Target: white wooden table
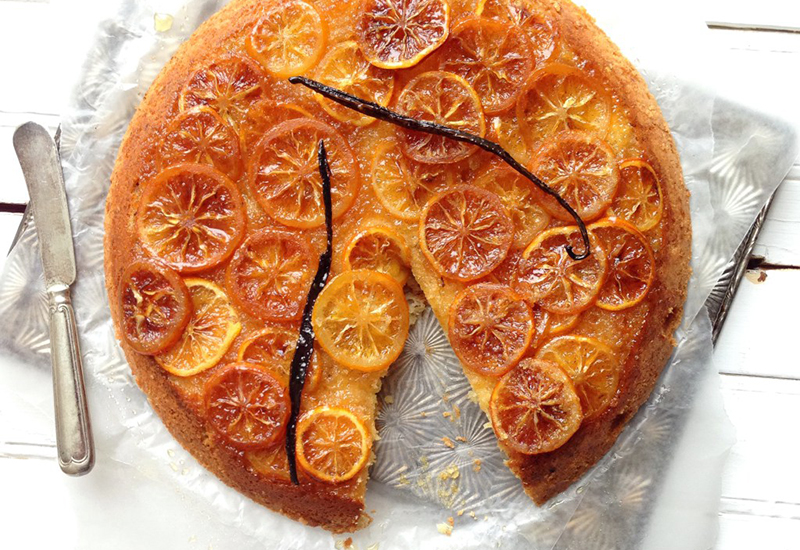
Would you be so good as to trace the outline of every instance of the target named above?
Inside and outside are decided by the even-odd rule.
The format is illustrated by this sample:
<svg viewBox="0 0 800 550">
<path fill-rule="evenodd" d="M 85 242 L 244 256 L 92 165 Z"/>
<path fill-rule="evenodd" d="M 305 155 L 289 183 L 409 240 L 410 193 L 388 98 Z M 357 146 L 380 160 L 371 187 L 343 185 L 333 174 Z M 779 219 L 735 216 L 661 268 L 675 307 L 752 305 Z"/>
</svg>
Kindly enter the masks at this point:
<svg viewBox="0 0 800 550">
<path fill-rule="evenodd" d="M 731 452 L 723 478 L 719 537 L 716 547 L 720 550 L 795 550 L 800 548 L 800 434 L 800 361 L 797 351 L 800 299 L 800 164 L 796 164 L 781 186 L 755 248 L 750 270 L 742 283 L 716 348 L 715 359 L 722 377 L 722 391 L 727 411 L 737 431 L 737 441 Z M 55 130 L 66 97 L 58 84 L 68 81 L 88 37 L 78 32 L 69 44 L 52 44 L 49 38 L 59 23 L 49 0 L 0 0 L 0 263 L 15 234 L 28 195 L 10 141 L 15 127 L 31 119 Z M 714 47 L 720 48 L 736 70 L 729 82 L 756 101 L 778 111 L 800 129 L 800 2 L 796 0 L 698 0 Z M 0 548 L 26 548 L 24 533 L 38 532 L 36 548 L 50 546 L 69 548 L 70 516 L 61 513 L 65 495 L 48 495 L 48 481 L 61 474 L 52 460 L 21 460 L 4 451 L 11 421 L 0 408 Z"/>
</svg>

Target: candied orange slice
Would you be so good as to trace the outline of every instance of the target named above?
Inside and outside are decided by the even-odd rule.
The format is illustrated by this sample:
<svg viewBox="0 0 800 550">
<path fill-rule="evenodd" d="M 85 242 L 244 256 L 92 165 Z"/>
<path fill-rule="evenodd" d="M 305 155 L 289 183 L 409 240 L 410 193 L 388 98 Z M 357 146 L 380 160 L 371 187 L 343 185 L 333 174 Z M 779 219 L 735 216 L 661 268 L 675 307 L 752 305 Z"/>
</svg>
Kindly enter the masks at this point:
<svg viewBox="0 0 800 550">
<path fill-rule="evenodd" d="M 199 373 L 216 365 L 227 351 L 241 329 L 238 316 L 223 290 L 213 283 L 199 278 L 188 278 L 184 281 L 189 291 L 193 312 L 182 334 L 174 346 L 154 358 L 167 371 L 177 376 L 186 377 Z"/>
<path fill-rule="evenodd" d="M 299 105 L 283 103 L 277 103 L 268 99 L 263 99 L 253 104 L 240 125 L 239 131 L 241 150 L 246 153 L 252 152 L 260 139 L 280 123 L 297 118 L 313 118 L 312 114 Z"/>
<path fill-rule="evenodd" d="M 395 230 L 389 227 L 381 226 L 371 226 L 357 233 L 349 242 L 344 253 L 344 269 L 351 270 L 357 270 L 364 269 L 376 271 L 389 275 L 403 286 L 410 276 L 410 251 L 402 236 Z"/>
<path fill-rule="evenodd" d="M 331 190 L 334 219 L 343 214 L 352 205 L 359 183 L 358 164 L 350 147 L 344 137 L 327 125 L 311 119 L 302 118 L 287 121 L 277 126 L 260 141 L 250 159 L 249 172 L 249 186 L 262 208 L 276 221 L 292 227 L 307 228 L 321 226 L 324 222 L 324 209 L 321 179 L 317 155 L 319 141 L 324 140 L 331 173 Z"/>
<path fill-rule="evenodd" d="M 278 481 L 287 483 L 291 482 L 285 445 L 275 445 L 269 448 L 249 451 L 245 452 L 245 457 L 254 471 L 272 481 Z"/>
<path fill-rule="evenodd" d="M 388 69 L 408 68 L 415 65 L 442 44 L 447 37 L 449 29 L 449 3 L 445 0 L 363 0 L 361 11 L 357 24 L 357 38 L 359 46 L 368 60 L 375 66 Z"/>
<path fill-rule="evenodd" d="M 619 173 L 614 153 L 606 143 L 588 134 L 580 132 L 565 132 L 544 144 L 537 153 L 531 165 L 531 171 L 544 181 L 573 207 L 585 222 L 599 217 L 610 205 L 619 184 Z M 552 197 L 542 193 L 542 204 L 552 216 L 563 221 L 572 221 L 571 215 Z"/>
<path fill-rule="evenodd" d="M 611 100 L 605 92 L 601 83 L 592 77 L 575 68 L 559 64 L 550 64 L 539 70 L 534 74 L 519 98 L 516 109 L 524 137 L 530 146 L 534 147 L 543 140 L 547 139 L 564 130 L 580 130 L 590 132 L 600 137 L 605 137 L 611 120 Z"/>
<path fill-rule="evenodd" d="M 365 100 L 384 106 L 388 105 L 394 89 L 394 72 L 371 64 L 361 51 L 355 41 L 346 41 L 336 46 L 325 55 L 316 71 L 317 80 L 323 83 Z M 364 126 L 375 121 L 375 119 L 352 110 L 315 93 L 315 98 L 330 115 L 338 120 L 360 126 Z"/>
<path fill-rule="evenodd" d="M 580 318 L 580 314 L 559 314 L 550 312 L 539 305 L 535 304 L 532 309 L 534 318 L 535 330 L 534 340 L 532 344 L 532 348 L 537 348 L 545 341 L 551 337 L 567 332 L 575 326 Z"/>
<path fill-rule="evenodd" d="M 528 0 L 479 0 L 474 14 L 499 21 L 506 24 L 510 23 L 519 27 L 527 34 L 532 45 L 531 55 L 537 67 L 550 59 L 556 57 L 560 50 L 558 38 L 558 32 L 554 22 L 542 14 L 533 10 L 531 4 Z"/>
<path fill-rule="evenodd" d="M 570 378 L 559 366 L 528 358 L 523 360 L 500 380 L 495 387 L 490 400 L 490 415 L 494 429 L 501 444 L 515 451 L 529 455 L 550 452 L 562 446 L 579 428 L 583 417 L 580 401 Z"/>
<path fill-rule="evenodd" d="M 213 63 L 207 67 L 196 71 L 182 91 L 179 97 L 179 110 L 184 111 L 200 105 L 205 105 L 217 111 L 224 120 L 235 128 L 243 121 L 250 107 L 265 96 L 266 78 L 256 63 L 244 56 L 230 55 L 225 58 Z"/>
<path fill-rule="evenodd" d="M 534 67 L 531 44 L 523 30 L 519 27 L 484 18 L 475 17 L 464 21 L 454 28 L 447 42 L 443 48 L 441 68 L 459 75 L 469 82 L 481 99 L 483 109 L 486 114 L 495 114 L 505 111 L 513 106 L 523 86 L 533 71 Z"/>
<path fill-rule="evenodd" d="M 421 163 L 409 158 L 402 154 L 398 146 L 392 141 L 381 143 L 375 152 L 372 163 L 371 182 L 375 195 L 392 216 L 407 221 L 417 221 L 423 208 L 432 197 L 452 186 L 454 179 L 453 171 L 442 165 Z"/>
<path fill-rule="evenodd" d="M 518 362 L 530 344 L 534 331 L 534 319 L 531 309 L 519 295 L 506 285 L 483 283 L 465 288 L 455 299 L 450 309 L 448 327 L 449 339 L 454 351 L 465 367 L 490 376 L 499 376 L 504 374 Z"/>
<path fill-rule="evenodd" d="M 298 331 L 279 326 L 268 326 L 256 333 L 249 336 L 241 345 L 238 352 L 238 361 L 258 364 L 264 366 L 277 376 L 280 382 L 288 388 L 291 366 L 298 338 Z M 318 353 L 315 349 L 308 369 L 304 386 L 304 392 L 312 392 L 317 386 L 321 377 L 321 367 Z"/>
<path fill-rule="evenodd" d="M 514 159 L 524 165 L 528 165 L 531 157 L 527 144 L 523 137 L 516 115 L 513 111 L 507 111 L 491 118 L 488 122 L 487 137 L 500 145 L 511 154 Z"/>
<path fill-rule="evenodd" d="M 239 191 L 234 183 L 221 173 L 208 166 L 185 164 L 166 169 L 147 183 L 140 199 L 137 216 L 138 234 L 144 246 L 151 255 L 160 259 L 179 272 L 196 272 L 215 266 L 229 257 L 243 236 L 245 225 L 244 203 Z"/>
<path fill-rule="evenodd" d="M 204 400 L 207 417 L 212 428 L 231 444 L 239 449 L 250 449 L 266 447 L 276 443 L 284 435 L 290 412 L 290 402 L 285 388 L 267 371 L 247 363 L 234 363 L 225 366 L 214 374 L 206 383 L 204 389 Z"/>
<path fill-rule="evenodd" d="M 512 246 L 516 248 L 524 248 L 547 227 L 550 221 L 550 216 L 538 202 L 541 195 L 537 190 L 532 182 L 504 164 L 492 163 L 488 168 L 479 174 L 475 180 L 474 184 L 495 193 L 501 200 L 511 217 L 514 225 L 514 240 Z"/>
<path fill-rule="evenodd" d="M 284 0 L 272 4 L 259 19 L 246 40 L 246 50 L 268 72 L 278 78 L 286 78 L 302 74 L 315 65 L 323 53 L 327 40 L 327 23 L 313 5 L 300 0 Z"/>
<path fill-rule="evenodd" d="M 153 261 L 137 261 L 130 265 L 122 275 L 119 298 L 119 308 L 121 319 L 122 333 L 127 343 L 137 352 L 145 354 L 156 354 L 168 348 L 176 342 L 189 320 L 191 313 L 191 303 L 188 289 L 176 272 Z"/>
<path fill-rule="evenodd" d="M 402 288 L 394 279 L 381 273 L 367 270 L 345 272 L 333 278 L 325 287 L 318 297 L 312 316 L 314 331 L 320 346 L 336 361 L 352 369 L 369 372 L 383 369 L 395 360 L 401 352 L 408 333 L 409 321 L 409 311 Z"/>
<path fill-rule="evenodd" d="M 621 162 L 619 166 L 620 180 L 616 195 L 610 207 L 610 212 L 634 225 L 638 230 L 644 232 L 654 227 L 660 222 L 663 212 L 663 202 L 660 182 L 652 166 L 642 159 L 628 159 Z"/>
<path fill-rule="evenodd" d="M 310 244 L 304 236 L 284 230 L 264 229 L 250 235 L 234 254 L 226 273 L 226 285 L 237 303 L 249 314 L 262 319 L 281 320 L 298 319 L 301 314 L 315 269 L 316 260 L 312 252 Z"/>
<path fill-rule="evenodd" d="M 598 307 L 609 310 L 619 310 L 634 306 L 643 300 L 652 284 L 655 270 L 655 261 L 652 249 L 643 235 L 629 223 L 617 218 L 607 218 L 592 225 L 590 229 L 602 244 L 608 258 L 608 276 L 599 294 L 597 303 Z"/>
<path fill-rule="evenodd" d="M 398 98 L 396 109 L 402 114 L 420 120 L 440 124 L 451 128 L 468 132 L 483 137 L 485 133 L 485 122 L 479 96 L 466 80 L 455 74 L 443 71 L 433 71 L 420 74 L 408 82 Z M 476 146 L 455 141 L 446 137 L 398 128 L 401 147 L 405 154 L 415 160 L 425 163 L 453 163 L 468 157 L 476 150 Z"/>
<path fill-rule="evenodd" d="M 344 409 L 323 406 L 305 413 L 298 422 L 297 431 L 296 456 L 298 463 L 303 470 L 318 480 L 329 483 L 338 483 L 350 480 L 358 474 L 366 464 L 371 450 L 371 438 L 364 424 L 352 413 Z"/>
<path fill-rule="evenodd" d="M 611 348 L 594 338 L 582 336 L 567 335 L 552 339 L 537 351 L 535 358 L 558 365 L 570 377 L 580 401 L 585 418 L 595 417 L 608 407 L 616 393 L 619 380 L 619 363 Z"/>
<path fill-rule="evenodd" d="M 517 278 L 513 283 L 517 290 L 531 302 L 535 302 L 551 312 L 568 315 L 577 313 L 591 306 L 596 300 L 607 275 L 607 261 L 604 251 L 596 237 L 590 234 L 591 254 L 583 260 L 573 260 L 567 253 L 566 246 L 571 244 L 575 251 L 582 251 L 584 246 L 577 226 L 553 228 L 541 234 L 525 251 L 517 267 Z"/>
<path fill-rule="evenodd" d="M 168 166 L 184 163 L 206 164 L 212 166 L 235 181 L 242 174 L 242 163 L 239 146 L 239 138 L 235 131 L 211 108 L 204 106 L 199 106 L 179 114 L 168 127 L 160 148 L 162 166 Z"/>
<path fill-rule="evenodd" d="M 421 216 L 419 230 L 422 250 L 435 270 L 444 277 L 464 281 L 474 280 L 487 275 L 499 265 L 506 256 L 514 237 L 513 223 L 510 215 L 496 194 L 476 186 L 462 185 L 440 194 L 428 203 Z"/>
</svg>

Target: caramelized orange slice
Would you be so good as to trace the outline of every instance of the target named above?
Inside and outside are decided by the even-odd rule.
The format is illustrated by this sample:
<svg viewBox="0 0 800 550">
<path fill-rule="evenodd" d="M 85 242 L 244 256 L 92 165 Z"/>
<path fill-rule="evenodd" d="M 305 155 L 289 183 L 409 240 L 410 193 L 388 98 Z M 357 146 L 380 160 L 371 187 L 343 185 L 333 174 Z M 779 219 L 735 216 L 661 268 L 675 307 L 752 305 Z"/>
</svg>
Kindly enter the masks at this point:
<svg viewBox="0 0 800 550">
<path fill-rule="evenodd" d="M 329 483 L 338 483 L 350 480 L 360 472 L 367 462 L 371 448 L 371 438 L 365 426 L 353 413 L 341 408 L 319 407 L 304 414 L 298 423 L 297 431 L 296 455 L 298 463 L 303 470 L 318 480 Z"/>
<path fill-rule="evenodd" d="M 291 483 L 285 445 L 279 444 L 269 448 L 249 451 L 245 452 L 245 457 L 254 471 L 272 481 L 276 481 L 288 483 Z"/>
<path fill-rule="evenodd" d="M 302 74 L 315 65 L 323 53 L 327 40 L 327 23 L 313 5 L 300 0 L 284 0 L 272 4 L 259 19 L 246 40 L 246 50 L 265 70 L 277 78 L 286 78 Z"/>
<path fill-rule="evenodd" d="M 492 162 L 488 168 L 479 174 L 474 183 L 478 186 L 495 193 L 501 200 L 512 219 L 514 227 L 514 235 L 513 248 L 525 248 L 547 227 L 550 221 L 550 216 L 538 202 L 541 195 L 537 190 L 532 182 L 505 164 Z"/>
<path fill-rule="evenodd" d="M 507 111 L 491 118 L 487 123 L 487 137 L 491 140 L 499 144 L 507 151 L 519 162 L 524 165 L 528 165 L 531 157 L 527 144 L 523 137 L 515 112 L 511 111 Z"/>
<path fill-rule="evenodd" d="M 437 194 L 452 186 L 454 178 L 453 172 L 443 165 L 420 163 L 403 155 L 397 145 L 390 141 L 378 146 L 372 161 L 371 182 L 375 195 L 392 216 L 407 221 L 418 221 L 422 209 L 429 200 Z"/>
<path fill-rule="evenodd" d="M 249 314 L 262 319 L 281 320 L 298 319 L 301 314 L 315 269 L 316 262 L 309 243 L 305 237 L 288 231 L 272 229 L 267 229 L 251 234 L 233 256 L 226 273 L 226 284 L 237 303 Z"/>
<path fill-rule="evenodd" d="M 318 227 L 324 223 L 324 210 L 321 180 L 317 155 L 319 141 L 324 140 L 331 173 L 331 188 L 334 219 L 343 214 L 353 203 L 359 183 L 358 164 L 352 151 L 345 138 L 328 125 L 314 120 L 302 118 L 287 121 L 277 126 L 260 141 L 250 159 L 249 172 L 249 187 L 261 206 L 273 219 L 288 226 L 302 228 Z"/>
<path fill-rule="evenodd" d="M 517 102 L 517 114 L 524 137 L 531 147 L 564 130 L 580 130 L 590 132 L 600 137 L 605 137 L 611 120 L 611 101 L 603 89 L 602 84 L 592 77 L 575 68 L 559 64 L 552 64 L 544 67 L 534 74 Z"/>
<path fill-rule="evenodd" d="M 652 249 L 643 235 L 629 223 L 616 218 L 608 218 L 593 224 L 591 230 L 601 242 L 608 258 L 608 276 L 600 292 L 597 303 L 598 307 L 609 310 L 619 310 L 634 306 L 643 300 L 651 286 L 655 272 L 655 261 Z"/>
<path fill-rule="evenodd" d="M 160 148 L 162 166 L 168 166 L 184 163 L 206 164 L 212 166 L 235 181 L 242 174 L 242 163 L 239 146 L 239 138 L 235 131 L 211 108 L 204 106 L 198 106 L 180 114 L 172 122 L 167 129 Z"/>
<path fill-rule="evenodd" d="M 288 387 L 291 370 L 291 366 L 298 338 L 298 331 L 279 326 L 268 326 L 260 331 L 248 337 L 241 345 L 238 352 L 238 361 L 261 365 L 269 369 L 285 387 Z M 321 368 L 318 353 L 315 349 L 308 369 L 304 386 L 304 392 L 312 392 L 317 386 L 321 377 Z"/>
<path fill-rule="evenodd" d="M 553 451 L 567 442 L 580 426 L 583 416 L 579 398 L 568 375 L 557 366 L 528 358 L 522 361 L 502 378 L 495 387 L 490 402 L 490 414 L 493 426 L 500 444 L 520 453 L 531 455 Z"/>
<path fill-rule="evenodd" d="M 514 238 L 513 221 L 497 195 L 475 186 L 463 185 L 441 194 L 428 203 L 420 219 L 419 233 L 422 250 L 434 269 L 444 277 L 464 281 L 470 281 L 487 275 L 499 265 L 506 256 Z"/>
<path fill-rule="evenodd" d="M 216 365 L 227 351 L 241 329 L 238 316 L 222 289 L 213 283 L 200 278 L 187 278 L 185 282 L 190 294 L 193 311 L 188 323 L 176 344 L 166 351 L 156 356 L 156 360 L 165 370 L 177 376 L 186 377 L 199 373 Z"/>
<path fill-rule="evenodd" d="M 179 275 L 171 269 L 151 261 L 137 261 L 130 265 L 122 275 L 119 298 L 119 308 L 121 319 L 122 333 L 127 343 L 137 352 L 145 354 L 156 354 L 168 348 L 176 342 L 189 320 L 191 313 L 191 306 L 189 292 Z"/>
<path fill-rule="evenodd" d="M 539 305 L 535 304 L 532 309 L 534 318 L 535 330 L 534 340 L 532 344 L 532 348 L 537 348 L 549 338 L 566 332 L 575 327 L 580 318 L 580 314 L 559 314 L 550 312 Z"/>
<path fill-rule="evenodd" d="M 432 71 L 418 75 L 406 84 L 398 99 L 396 108 L 400 113 L 419 120 L 436 123 L 483 137 L 485 133 L 485 122 L 479 96 L 466 80 L 455 74 L 443 71 Z M 401 147 L 406 155 L 417 161 L 425 163 L 452 163 L 466 158 L 476 150 L 476 146 L 455 141 L 446 137 L 398 128 Z"/>
<path fill-rule="evenodd" d="M 184 111 L 200 105 L 205 105 L 217 111 L 224 120 L 235 128 L 243 121 L 250 107 L 265 96 L 266 79 L 256 63 L 244 56 L 231 55 L 196 71 L 180 94 L 179 101 L 179 110 Z"/>
<path fill-rule="evenodd" d="M 246 153 L 252 153 L 260 139 L 279 124 L 295 118 L 313 118 L 312 114 L 302 107 L 298 105 L 287 103 L 277 103 L 268 99 L 263 99 L 253 104 L 240 126 L 239 133 L 241 146 L 241 150 Z"/>
<path fill-rule="evenodd" d="M 246 363 L 234 363 L 225 366 L 213 375 L 205 384 L 204 391 L 205 408 L 209 424 L 230 444 L 241 449 L 249 449 L 266 447 L 278 442 L 285 431 L 290 411 L 290 401 L 284 388 L 268 371 Z"/>
<path fill-rule="evenodd" d="M 581 251 L 584 245 L 577 227 L 557 227 L 542 233 L 525 251 L 517 267 L 517 277 L 514 283 L 517 290 L 531 302 L 535 302 L 551 312 L 568 315 L 577 313 L 589 307 L 595 302 L 605 280 L 608 268 L 605 253 L 597 238 L 590 234 L 591 254 L 583 260 L 573 260 L 566 251 L 566 245 L 572 245 L 574 250 Z"/>
<path fill-rule="evenodd" d="M 312 316 L 314 331 L 320 345 L 335 361 L 353 369 L 368 372 L 382 370 L 395 360 L 401 352 L 408 333 L 409 321 L 408 307 L 401 287 L 394 279 L 381 273 L 367 270 L 345 272 L 333 278 L 326 286 L 317 299 Z"/>
<path fill-rule="evenodd" d="M 608 407 L 616 393 L 619 380 L 619 363 L 612 350 L 597 339 L 581 336 L 568 335 L 555 338 L 544 345 L 536 354 L 535 358 L 558 365 L 571 379 L 578 395 L 585 418 L 590 418 L 596 416 Z"/>
<path fill-rule="evenodd" d="M 138 234 L 147 251 L 180 272 L 196 272 L 215 266 L 229 257 L 242 237 L 245 229 L 245 220 L 243 199 L 234 183 L 221 173 L 210 167 L 201 165 L 187 164 L 169 168 L 147 183 L 141 197 L 137 215 Z"/>
<path fill-rule="evenodd" d="M 560 50 L 558 38 L 558 32 L 554 22 L 542 14 L 533 10 L 531 3 L 527 0 L 478 0 L 475 11 L 476 15 L 492 19 L 506 24 L 510 23 L 519 27 L 527 34 L 532 45 L 532 59 L 538 67 L 550 59 L 556 57 Z"/>
<path fill-rule="evenodd" d="M 320 63 L 316 73 L 317 80 L 323 83 L 365 100 L 384 106 L 388 105 L 394 89 L 394 72 L 374 66 L 366 58 L 355 41 L 347 41 L 339 44 L 327 53 Z M 328 113 L 338 120 L 360 126 L 364 126 L 375 121 L 375 119 L 352 110 L 315 93 L 315 98 Z"/>
<path fill-rule="evenodd" d="M 548 141 L 540 148 L 531 165 L 531 171 L 544 181 L 572 206 L 585 222 L 598 218 L 610 205 L 619 184 L 619 173 L 614 153 L 607 144 L 589 134 L 578 132 L 565 132 Z M 572 221 L 570 214 L 556 202 L 552 196 L 542 194 L 542 204 L 552 216 L 563 221 Z"/>
<path fill-rule="evenodd" d="M 449 339 L 454 351 L 465 367 L 492 376 L 499 376 L 504 374 L 518 362 L 530 344 L 534 330 L 534 321 L 531 309 L 520 296 L 508 286 L 484 283 L 471 286 L 460 292 L 450 308 L 448 328 L 449 332 Z"/>
<path fill-rule="evenodd" d="M 628 159 L 621 162 L 619 168 L 620 180 L 616 195 L 611 205 L 610 210 L 614 215 L 627 221 L 643 232 L 655 227 L 661 221 L 663 210 L 663 202 L 660 182 L 653 169 L 644 159 Z"/>
<path fill-rule="evenodd" d="M 466 20 L 455 27 L 443 49 L 441 68 L 459 75 L 466 79 L 475 90 L 481 99 L 483 109 L 486 114 L 496 114 L 511 108 L 514 104 L 523 86 L 533 71 L 534 67 L 531 43 L 521 28 L 489 19 L 476 17 Z"/>
<path fill-rule="evenodd" d="M 367 59 L 375 66 L 390 69 L 407 68 L 415 65 L 442 44 L 447 37 L 449 29 L 449 3 L 445 0 L 363 0 L 361 11 L 357 24 L 357 39 L 360 47 Z"/>
<path fill-rule="evenodd" d="M 376 271 L 389 275 L 403 286 L 410 276 L 410 251 L 404 239 L 393 228 L 382 226 L 371 226 L 357 233 L 350 241 L 344 253 L 344 270 L 357 270 L 364 269 Z"/>
</svg>

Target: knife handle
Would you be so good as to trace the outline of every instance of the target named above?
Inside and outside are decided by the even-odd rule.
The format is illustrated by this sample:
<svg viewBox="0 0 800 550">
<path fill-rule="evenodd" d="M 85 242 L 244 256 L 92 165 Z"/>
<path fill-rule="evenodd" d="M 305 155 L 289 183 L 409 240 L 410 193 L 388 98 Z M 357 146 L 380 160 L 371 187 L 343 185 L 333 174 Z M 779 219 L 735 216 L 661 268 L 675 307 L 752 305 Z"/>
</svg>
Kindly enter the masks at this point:
<svg viewBox="0 0 800 550">
<path fill-rule="evenodd" d="M 76 477 L 90 472 L 94 464 L 94 451 L 85 390 L 77 328 L 68 285 L 49 289 L 50 332 L 53 373 L 57 450 L 59 464 L 63 472 Z"/>
</svg>

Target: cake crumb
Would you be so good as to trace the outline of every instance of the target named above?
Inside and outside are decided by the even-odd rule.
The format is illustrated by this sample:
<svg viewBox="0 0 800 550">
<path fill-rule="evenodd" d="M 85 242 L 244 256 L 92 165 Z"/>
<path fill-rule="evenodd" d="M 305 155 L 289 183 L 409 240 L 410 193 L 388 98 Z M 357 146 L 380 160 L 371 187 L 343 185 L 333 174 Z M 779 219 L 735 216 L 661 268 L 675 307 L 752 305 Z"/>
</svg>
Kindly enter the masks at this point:
<svg viewBox="0 0 800 550">
<path fill-rule="evenodd" d="M 456 479 L 460 476 L 460 472 L 458 468 L 455 464 L 451 464 L 441 472 L 440 471 L 439 477 L 441 480 L 452 479 Z"/>
<path fill-rule="evenodd" d="M 455 417 L 456 418 L 460 418 L 461 414 L 460 408 L 455 404 L 453 404 L 453 410 Z"/>
<path fill-rule="evenodd" d="M 453 526 L 443 522 L 442 523 L 438 523 L 436 527 L 440 534 L 446 535 L 447 536 L 451 536 L 453 530 Z"/>
<path fill-rule="evenodd" d="M 473 460 L 473 464 L 472 468 L 474 472 L 479 473 L 482 467 L 482 460 L 477 458 Z"/>
<path fill-rule="evenodd" d="M 453 442 L 449 437 L 445 436 L 442 438 L 443 444 L 452 449 L 455 448 L 455 444 Z"/>
<path fill-rule="evenodd" d="M 423 411 L 419 413 L 419 416 L 424 418 L 427 417 L 428 413 L 425 411 Z"/>
<path fill-rule="evenodd" d="M 451 516 L 447 518 L 447 522 L 452 528 L 454 525 L 454 518 Z"/>
<path fill-rule="evenodd" d="M 353 542 L 352 537 L 348 537 L 344 542 L 344 548 L 347 549 L 352 548 Z"/>
<path fill-rule="evenodd" d="M 457 436 L 455 439 L 460 442 L 466 443 L 467 441 L 467 439 L 465 437 L 461 436 Z"/>
<path fill-rule="evenodd" d="M 452 417 L 452 413 L 448 411 L 444 411 L 442 414 L 444 418 L 448 418 L 452 421 L 451 422 L 453 421 L 451 417 Z"/>
<path fill-rule="evenodd" d="M 473 390 L 469 390 L 467 396 L 469 400 L 476 404 L 478 404 L 478 397 L 477 393 Z"/>
<path fill-rule="evenodd" d="M 470 511 L 469 513 L 470 517 L 471 517 L 475 520 L 477 520 L 477 519 L 476 515 L 474 511 Z"/>
<path fill-rule="evenodd" d="M 409 484 L 409 480 L 406 474 L 402 474 L 399 478 L 398 483 L 398 485 L 403 486 L 405 486 Z"/>
<path fill-rule="evenodd" d="M 445 392 L 446 393 L 442 394 L 442 400 L 446 403 L 450 402 L 449 401 L 449 394 Z"/>
<path fill-rule="evenodd" d="M 384 402 L 387 404 L 393 404 L 394 402 L 394 397 L 391 395 L 387 395 L 386 397 L 385 395 Z"/>
<path fill-rule="evenodd" d="M 492 423 L 489 421 L 490 422 L 486 422 L 483 426 L 483 428 L 487 429 L 491 429 L 492 427 Z"/>
<path fill-rule="evenodd" d="M 462 508 L 461 510 L 457 511 L 457 516 L 461 517 L 464 513 L 465 512 Z"/>
</svg>

